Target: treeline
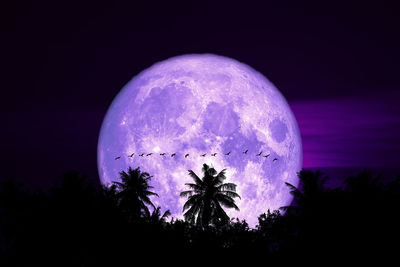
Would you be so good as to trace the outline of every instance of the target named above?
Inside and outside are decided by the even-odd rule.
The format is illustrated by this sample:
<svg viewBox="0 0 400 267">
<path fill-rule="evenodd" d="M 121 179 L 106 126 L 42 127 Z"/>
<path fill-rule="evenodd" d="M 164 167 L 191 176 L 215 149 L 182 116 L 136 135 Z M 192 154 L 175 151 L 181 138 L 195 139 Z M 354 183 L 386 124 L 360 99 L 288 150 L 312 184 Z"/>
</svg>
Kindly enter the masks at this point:
<svg viewBox="0 0 400 267">
<path fill-rule="evenodd" d="M 268 211 L 258 217 L 258 226 L 252 230 L 245 221 L 231 219 L 223 224 L 204 226 L 181 220 L 167 220 L 168 213 L 161 214 L 160 208 L 139 201 L 132 205 L 139 197 L 124 193 L 124 182 L 111 187 L 100 187 L 92 183 L 83 175 L 74 171 L 68 172 L 58 183 L 46 191 L 29 191 L 13 179 L 0 183 L 0 252 L 1 266 L 90 266 L 97 265 L 126 266 L 144 264 L 171 264 L 176 265 L 208 262 L 229 264 L 242 260 L 258 260 L 265 261 L 284 258 L 299 259 L 320 257 L 333 258 L 348 256 L 355 258 L 384 257 L 398 254 L 400 238 L 399 224 L 400 176 L 386 184 L 366 170 L 346 180 L 341 188 L 329 188 L 325 186 L 328 178 L 318 171 L 303 170 L 299 173 L 300 183 L 298 188 L 288 185 L 294 197 L 294 204 L 276 211 Z"/>
</svg>

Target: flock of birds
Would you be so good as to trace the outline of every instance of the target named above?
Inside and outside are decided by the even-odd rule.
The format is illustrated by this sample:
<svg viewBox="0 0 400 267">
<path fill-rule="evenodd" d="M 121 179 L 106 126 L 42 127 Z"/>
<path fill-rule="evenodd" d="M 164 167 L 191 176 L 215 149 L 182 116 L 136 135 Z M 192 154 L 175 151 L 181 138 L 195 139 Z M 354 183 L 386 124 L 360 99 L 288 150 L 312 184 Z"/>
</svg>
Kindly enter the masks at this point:
<svg viewBox="0 0 400 267">
<path fill-rule="evenodd" d="M 267 158 L 271 155 L 269 154 L 265 154 L 264 156 L 262 151 L 257 154 L 255 156 Z M 144 157 L 152 156 L 155 153 L 142 153 L 137 156 Z M 243 150 L 242 154 L 247 155 L 249 150 L 248 149 L 244 151 Z M 166 153 L 160 153 L 159 155 L 164 157 L 168 154 Z M 128 155 L 128 157 L 133 158 L 135 154 L 136 153 L 131 153 L 133 154 Z M 230 156 L 231 152 L 231 151 L 228 152 L 223 155 L 227 156 Z M 171 157 L 175 157 L 177 153 L 173 153 L 169 156 Z M 218 153 L 212 153 L 211 156 L 216 157 Z M 207 153 L 199 155 L 202 157 L 206 157 Z M 187 158 L 191 155 L 189 154 L 185 154 L 184 157 Z M 121 156 L 119 156 L 114 158 L 117 160 L 121 158 Z M 274 162 L 278 160 L 278 158 L 274 158 L 272 161 Z"/>
</svg>

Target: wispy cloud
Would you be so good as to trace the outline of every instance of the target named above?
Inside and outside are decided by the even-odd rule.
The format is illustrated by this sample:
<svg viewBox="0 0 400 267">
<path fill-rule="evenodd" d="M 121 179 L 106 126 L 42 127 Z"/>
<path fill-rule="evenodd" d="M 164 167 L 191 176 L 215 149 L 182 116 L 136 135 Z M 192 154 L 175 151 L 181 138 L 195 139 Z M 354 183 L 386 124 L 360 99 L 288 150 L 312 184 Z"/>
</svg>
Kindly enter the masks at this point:
<svg viewBox="0 0 400 267">
<path fill-rule="evenodd" d="M 333 166 L 337 167 L 346 166 L 376 167 L 391 166 L 398 166 L 400 162 L 400 93 L 393 92 L 377 95 L 370 95 L 337 99 L 300 101 L 291 102 L 290 105 L 297 119 L 302 136 L 303 148 L 303 166 L 307 168 Z"/>
</svg>

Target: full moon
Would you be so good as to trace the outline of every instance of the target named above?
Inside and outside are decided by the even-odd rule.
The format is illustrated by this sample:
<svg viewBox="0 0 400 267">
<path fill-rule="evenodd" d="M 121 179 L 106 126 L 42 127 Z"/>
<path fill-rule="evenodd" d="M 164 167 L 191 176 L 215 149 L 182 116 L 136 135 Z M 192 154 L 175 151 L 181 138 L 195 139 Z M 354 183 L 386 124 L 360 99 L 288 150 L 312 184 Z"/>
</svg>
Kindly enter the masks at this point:
<svg viewBox="0 0 400 267">
<path fill-rule="evenodd" d="M 126 171 L 130 165 L 133 169 L 137 167 L 153 176 L 150 183 L 159 197 L 152 198 L 153 203 L 164 211 L 168 209 L 174 218 L 183 218 L 182 210 L 185 199 L 179 196 L 181 191 L 187 190 L 185 183 L 192 182 L 187 170 L 192 170 L 202 178 L 201 170 L 203 163 L 213 166 L 218 171 L 226 169 L 227 182 L 235 183 L 241 199 L 235 200 L 241 211 L 225 210 L 231 218 L 245 219 L 252 228 L 258 223 L 258 215 L 290 204 L 292 199 L 285 181 L 297 186 L 298 182 L 297 172 L 301 170 L 302 158 L 301 138 L 296 120 L 285 99 L 273 84 L 267 80 L 264 76 L 247 65 L 230 58 L 209 54 L 190 54 L 171 58 L 155 64 L 134 77 L 120 92 L 110 106 L 103 122 L 98 143 L 98 166 L 101 182 L 106 185 L 119 180 L 119 172 Z"/>
</svg>

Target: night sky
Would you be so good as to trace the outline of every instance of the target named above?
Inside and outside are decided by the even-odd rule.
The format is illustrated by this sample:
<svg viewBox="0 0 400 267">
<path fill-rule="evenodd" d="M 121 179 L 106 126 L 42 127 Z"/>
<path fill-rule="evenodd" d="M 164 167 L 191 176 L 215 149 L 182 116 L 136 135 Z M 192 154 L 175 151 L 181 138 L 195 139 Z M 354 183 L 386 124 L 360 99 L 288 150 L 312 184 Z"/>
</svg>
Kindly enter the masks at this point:
<svg viewBox="0 0 400 267">
<path fill-rule="evenodd" d="M 187 1 L 173 4 L 169 1 L 138 3 L 132 0 L 120 5 L 116 0 L 105 3 L 76 1 L 22 1 L 0 6 L 1 40 L 1 80 L 1 178 L 14 177 L 33 186 L 45 186 L 55 180 L 62 172 L 72 168 L 87 173 L 92 179 L 97 179 L 96 149 L 101 124 L 108 107 L 121 88 L 134 76 L 154 63 L 175 56 L 188 53 L 211 53 L 231 57 L 249 65 L 266 76 L 286 97 L 298 121 L 303 141 L 303 167 L 308 168 L 321 168 L 336 174 L 338 169 L 357 169 L 365 167 L 377 169 L 397 169 L 400 165 L 400 10 L 395 2 L 381 1 L 370 2 L 338 1 L 315 3 L 272 1 L 263 1 L 257 4 L 249 1 L 225 2 Z"/>
</svg>

